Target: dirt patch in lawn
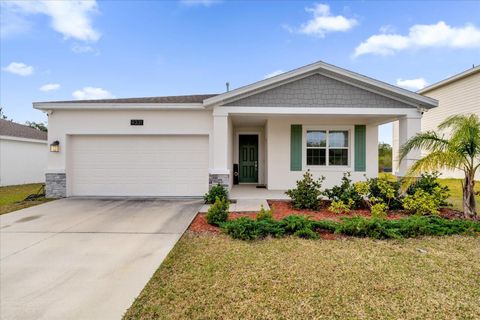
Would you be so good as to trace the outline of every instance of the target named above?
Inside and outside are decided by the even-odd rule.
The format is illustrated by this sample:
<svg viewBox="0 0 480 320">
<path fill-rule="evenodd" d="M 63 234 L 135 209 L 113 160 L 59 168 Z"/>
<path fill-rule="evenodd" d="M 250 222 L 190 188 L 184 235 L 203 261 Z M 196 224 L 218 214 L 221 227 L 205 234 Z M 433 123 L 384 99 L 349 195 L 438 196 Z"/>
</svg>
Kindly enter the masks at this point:
<svg viewBox="0 0 480 320">
<path fill-rule="evenodd" d="M 364 209 L 351 210 L 348 214 L 336 214 L 328 210 L 328 202 L 323 202 L 319 210 L 311 210 L 297 209 L 293 208 L 291 201 L 285 200 L 268 200 L 268 203 L 271 209 L 273 209 L 272 215 L 275 220 L 280 220 L 289 215 L 304 215 L 308 216 L 313 220 L 324 220 L 341 221 L 341 218 L 346 217 L 352 217 L 359 216 L 369 218 L 371 218 L 370 210 Z M 197 215 L 190 225 L 188 230 L 195 233 L 212 233 L 216 234 L 220 233 L 220 228 L 208 224 L 205 213 L 198 213 Z M 440 216 L 449 219 L 461 218 L 461 212 L 455 210 L 450 208 L 442 208 L 440 211 Z M 387 219 L 392 220 L 403 218 L 410 216 L 408 212 L 404 210 L 392 210 L 388 212 Z M 257 212 L 231 212 L 229 215 L 229 220 L 233 220 L 242 217 L 249 217 L 253 219 L 257 216 Z M 324 239 L 333 240 L 343 236 L 333 234 L 326 231 L 323 231 L 318 234 Z"/>
</svg>

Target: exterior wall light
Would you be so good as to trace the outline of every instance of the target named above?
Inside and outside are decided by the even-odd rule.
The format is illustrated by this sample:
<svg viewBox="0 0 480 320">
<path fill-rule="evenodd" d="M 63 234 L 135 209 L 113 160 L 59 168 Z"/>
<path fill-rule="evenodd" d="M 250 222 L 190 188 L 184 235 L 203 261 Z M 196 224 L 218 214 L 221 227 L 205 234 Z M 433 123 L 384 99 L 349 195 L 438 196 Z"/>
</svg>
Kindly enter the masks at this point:
<svg viewBox="0 0 480 320">
<path fill-rule="evenodd" d="M 59 152 L 60 150 L 59 144 L 60 146 L 60 144 L 58 140 L 53 142 L 50 145 L 50 152 Z"/>
</svg>

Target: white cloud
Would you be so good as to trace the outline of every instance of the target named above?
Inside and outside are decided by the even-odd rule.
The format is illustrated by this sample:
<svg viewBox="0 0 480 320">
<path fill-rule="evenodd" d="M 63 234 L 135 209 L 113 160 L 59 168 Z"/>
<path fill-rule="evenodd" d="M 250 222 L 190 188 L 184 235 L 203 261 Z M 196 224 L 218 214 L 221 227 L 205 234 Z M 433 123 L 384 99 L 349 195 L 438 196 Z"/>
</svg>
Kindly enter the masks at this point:
<svg viewBox="0 0 480 320">
<path fill-rule="evenodd" d="M 447 25 L 444 21 L 437 22 L 439 23 L 428 25 L 415 25 L 410 28 L 408 35 L 393 34 L 393 33 L 373 35 L 356 47 L 354 54 L 355 57 L 365 54 L 386 55 L 392 55 L 399 51 L 411 48 L 437 47 L 460 48 L 480 48 L 480 29 L 471 24 L 467 24 L 462 27 L 454 27 Z M 381 32 L 385 32 L 385 29 L 381 29 Z"/>
<path fill-rule="evenodd" d="M 12 10 L 17 17 L 32 14 L 43 14 L 51 17 L 51 25 L 54 30 L 62 34 L 66 39 L 71 38 L 84 41 L 97 41 L 100 37 L 100 33 L 92 27 L 91 15 L 98 12 L 98 7 L 95 0 L 75 1 L 52 0 L 24 1 L 18 1 L 8 1 L 2 3 L 2 10 Z M 14 24 L 10 28 L 15 29 L 15 21 L 10 22 Z M 17 18 L 17 23 L 22 21 Z"/>
<path fill-rule="evenodd" d="M 58 90 L 60 88 L 60 84 L 52 83 L 48 83 L 50 84 L 46 84 L 40 87 L 39 90 L 45 92 Z"/>
<path fill-rule="evenodd" d="M 406 80 L 401 79 L 397 79 L 396 84 L 396 85 L 410 90 L 417 91 L 424 88 L 428 85 L 427 81 L 423 78 L 417 78 L 415 79 L 404 79 Z"/>
<path fill-rule="evenodd" d="M 302 24 L 298 30 L 290 28 L 287 28 L 292 31 L 304 34 L 317 36 L 323 38 L 327 33 L 336 32 L 345 32 L 351 29 L 358 24 L 358 20 L 351 18 L 347 18 L 341 15 L 334 16 L 331 14 L 329 5 L 325 4 L 321 4 L 317 3 L 313 7 L 304 9 L 308 12 L 313 13 L 313 18 Z"/>
<path fill-rule="evenodd" d="M 184 5 L 191 6 L 203 6 L 208 7 L 212 5 L 217 4 L 221 2 L 220 0 L 180 0 L 180 3 Z"/>
<path fill-rule="evenodd" d="M 34 73 L 34 68 L 31 66 L 27 65 L 23 63 L 17 62 L 12 62 L 7 66 L 3 68 L 3 70 L 11 73 L 14 74 L 22 76 L 28 76 Z"/>
<path fill-rule="evenodd" d="M 115 96 L 113 95 L 108 91 L 102 88 L 90 87 L 84 87 L 83 89 L 74 91 L 72 94 L 75 99 L 79 100 L 100 99 L 106 99 L 115 98 Z"/>
<path fill-rule="evenodd" d="M 281 70 L 277 70 L 275 71 L 274 71 L 270 73 L 265 75 L 264 78 L 265 79 L 267 79 L 281 74 L 285 72 L 286 71 Z"/>
</svg>

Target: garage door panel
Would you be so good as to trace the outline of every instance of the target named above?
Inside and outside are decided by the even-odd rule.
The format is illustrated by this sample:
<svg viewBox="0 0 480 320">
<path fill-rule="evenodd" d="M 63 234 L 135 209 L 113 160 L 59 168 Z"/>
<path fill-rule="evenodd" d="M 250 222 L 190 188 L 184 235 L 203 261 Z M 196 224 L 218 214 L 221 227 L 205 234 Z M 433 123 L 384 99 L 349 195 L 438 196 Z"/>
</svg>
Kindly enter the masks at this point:
<svg viewBox="0 0 480 320">
<path fill-rule="evenodd" d="M 72 140 L 71 161 L 71 191 L 73 195 L 82 196 L 202 196 L 208 189 L 208 137 L 202 136 L 73 136 Z"/>
</svg>

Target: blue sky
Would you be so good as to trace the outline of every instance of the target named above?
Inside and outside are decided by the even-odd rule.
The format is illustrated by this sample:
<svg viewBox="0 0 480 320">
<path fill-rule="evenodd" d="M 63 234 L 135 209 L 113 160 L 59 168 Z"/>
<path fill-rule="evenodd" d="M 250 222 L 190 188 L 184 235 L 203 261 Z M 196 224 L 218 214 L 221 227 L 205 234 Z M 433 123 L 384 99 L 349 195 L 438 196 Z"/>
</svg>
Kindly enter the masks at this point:
<svg viewBox="0 0 480 320">
<path fill-rule="evenodd" d="M 6 115 L 18 122 L 46 120 L 46 116 L 30 106 L 33 101 L 66 100 L 86 98 L 150 96 L 223 92 L 226 80 L 234 88 L 262 79 L 272 73 L 289 70 L 315 61 L 322 60 L 392 84 L 399 84 L 413 90 L 443 79 L 480 63 L 480 1 L 365 2 L 239 1 L 178 1 L 89 1 L 85 2 L 25 1 L 9 1 L 1 3 L 0 72 L 0 102 Z M 380 140 L 390 142 L 392 130 L 387 126 L 381 129 Z"/>
</svg>

